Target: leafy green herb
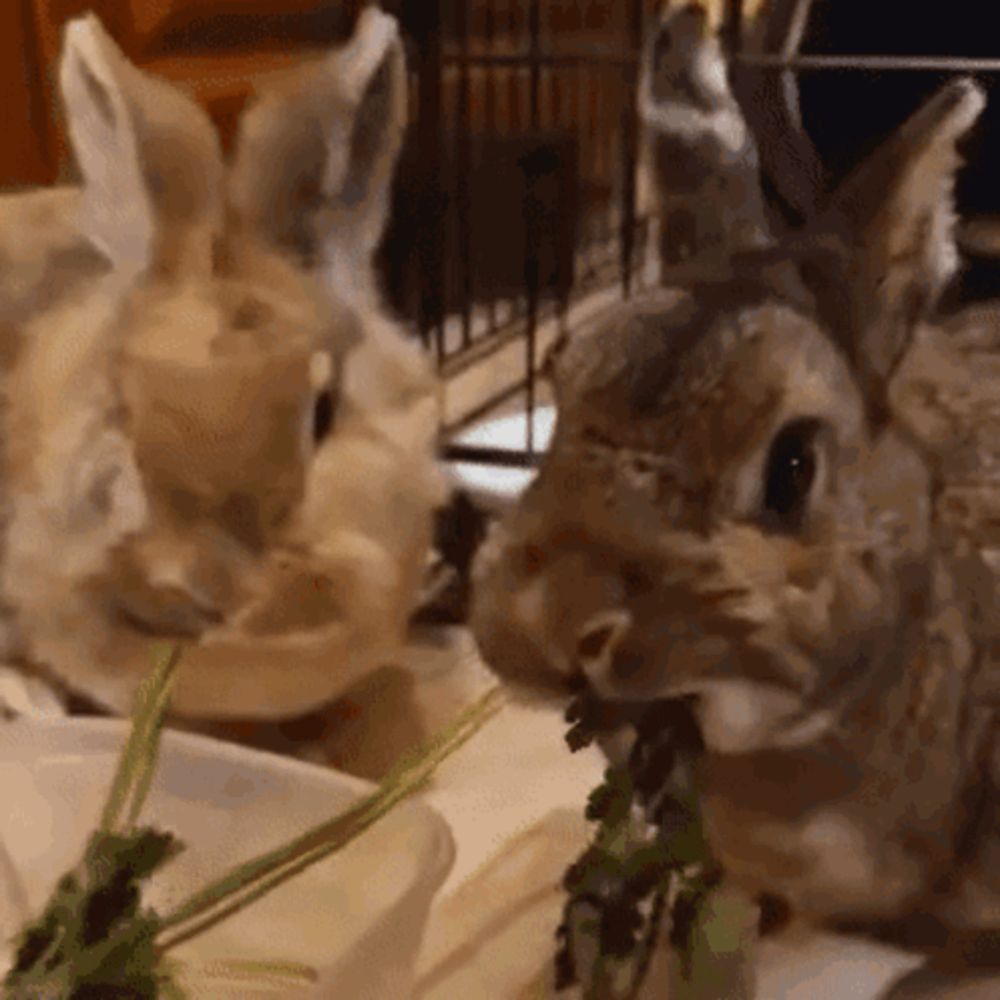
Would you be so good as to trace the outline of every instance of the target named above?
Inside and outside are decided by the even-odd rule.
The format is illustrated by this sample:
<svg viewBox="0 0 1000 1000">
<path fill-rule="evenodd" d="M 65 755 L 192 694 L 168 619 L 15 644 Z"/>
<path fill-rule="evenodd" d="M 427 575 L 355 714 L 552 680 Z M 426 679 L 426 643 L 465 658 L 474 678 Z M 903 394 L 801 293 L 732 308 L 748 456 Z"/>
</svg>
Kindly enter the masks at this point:
<svg viewBox="0 0 1000 1000">
<path fill-rule="evenodd" d="M 125 835 L 98 832 L 92 836 L 79 867 L 62 878 L 40 918 L 20 935 L 13 967 L 4 981 L 6 1000 L 85 1000 L 90 997 L 153 1000 L 158 996 L 157 956 L 154 939 L 160 923 L 154 911 L 140 907 L 140 884 L 180 849 L 173 836 L 147 827 Z"/>
<path fill-rule="evenodd" d="M 585 816 L 597 825 L 591 845 L 566 873 L 564 885 L 568 896 L 558 934 L 556 982 L 558 990 L 581 984 L 585 1000 L 629 1000 L 637 996 L 646 975 L 665 918 L 669 915 L 671 945 L 681 954 L 681 977 L 691 980 L 695 937 L 706 899 L 720 878 L 702 831 L 690 778 L 690 762 L 700 750 L 700 739 L 687 704 L 676 702 L 645 706 L 630 719 L 635 735 L 627 762 L 607 768 L 603 783 L 590 794 Z M 622 714 L 584 694 L 567 711 L 569 748 L 576 750 L 622 724 Z"/>
<path fill-rule="evenodd" d="M 191 969 L 164 954 L 179 944 L 201 934 L 298 873 L 347 845 L 429 780 L 437 766 L 476 733 L 504 704 L 503 692 L 495 686 L 425 746 L 403 757 L 376 791 L 342 813 L 276 849 L 240 865 L 163 916 L 141 906 L 141 884 L 182 848 L 172 834 L 135 826 L 155 770 L 163 724 L 180 655 L 178 648 L 157 651 L 156 666 L 136 698 L 131 730 L 112 781 L 99 829 L 91 836 L 79 866 L 61 878 L 41 916 L 24 930 L 17 940 L 14 964 L 2 983 L 6 1000 L 183 1000 L 180 981 Z M 313 971 L 293 963 L 268 961 L 215 963 L 210 975 L 302 982 L 309 981 Z"/>
<path fill-rule="evenodd" d="M 159 733 L 180 655 L 179 647 L 154 652 L 155 667 L 137 695 L 132 728 L 110 788 L 99 829 L 90 837 L 79 865 L 61 878 L 40 917 L 19 935 L 14 962 L 3 983 L 5 1000 L 154 1000 L 159 994 L 161 976 L 154 939 L 161 922 L 153 910 L 140 908 L 141 883 L 182 849 L 174 835 L 149 828 L 135 828 L 135 822 L 149 788 L 157 754 Z"/>
</svg>

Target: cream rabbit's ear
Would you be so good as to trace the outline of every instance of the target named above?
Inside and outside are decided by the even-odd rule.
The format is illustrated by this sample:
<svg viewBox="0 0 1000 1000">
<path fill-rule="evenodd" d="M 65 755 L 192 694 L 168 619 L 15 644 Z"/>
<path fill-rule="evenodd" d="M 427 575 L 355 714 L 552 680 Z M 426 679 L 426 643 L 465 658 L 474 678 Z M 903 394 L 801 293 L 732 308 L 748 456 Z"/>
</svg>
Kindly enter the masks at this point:
<svg viewBox="0 0 1000 1000">
<path fill-rule="evenodd" d="M 141 273 L 154 264 L 162 268 L 209 266 L 211 235 L 221 223 L 222 160 L 216 133 L 205 112 L 175 88 L 140 71 L 128 61 L 92 13 L 66 24 L 60 68 L 60 84 L 71 142 L 83 180 L 82 231 L 108 257 L 116 269 L 131 274 Z"/>
<path fill-rule="evenodd" d="M 391 182 L 407 121 L 407 81 L 405 57 L 396 20 L 372 5 L 361 13 L 353 36 L 347 44 L 319 61 L 302 67 L 256 101 L 241 118 L 230 190 L 238 216 L 275 244 L 294 254 L 301 262 L 322 267 L 344 287 L 363 279 L 386 224 Z"/>
<path fill-rule="evenodd" d="M 806 277 L 859 374 L 868 400 L 876 412 L 882 406 L 888 382 L 909 345 L 915 324 L 935 308 L 943 289 L 958 269 L 959 257 L 955 240 L 954 183 L 961 161 L 957 146 L 985 108 L 985 92 L 969 78 L 949 82 L 924 104 L 835 191 L 827 207 L 807 233 L 805 243 L 826 251 L 823 257 L 837 267 L 836 277 L 822 266 Z"/>
</svg>

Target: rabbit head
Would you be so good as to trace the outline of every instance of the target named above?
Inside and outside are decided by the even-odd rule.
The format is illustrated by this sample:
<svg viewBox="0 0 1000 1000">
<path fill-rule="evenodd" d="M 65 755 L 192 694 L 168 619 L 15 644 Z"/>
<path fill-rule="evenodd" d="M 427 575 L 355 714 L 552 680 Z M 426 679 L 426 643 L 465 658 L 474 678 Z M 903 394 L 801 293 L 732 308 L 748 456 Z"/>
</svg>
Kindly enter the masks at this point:
<svg viewBox="0 0 1000 1000">
<path fill-rule="evenodd" d="M 434 514 L 446 491 L 434 455 L 439 393 L 428 363 L 380 308 L 371 260 L 385 226 L 390 184 L 406 121 L 408 77 L 395 19 L 369 6 L 347 45 L 276 80 L 243 113 L 232 157 L 225 159 L 207 114 L 179 90 L 131 65 L 91 14 L 67 24 L 60 70 L 61 93 L 82 183 L 64 203 L 72 214 L 86 277 L 61 280 L 46 306 L 18 318 L 18 345 L 6 377 L 4 438 L 8 488 L 3 554 L 3 595 L 26 655 L 52 670 L 69 686 L 114 709 L 127 709 L 155 636 L 189 644 L 173 699 L 177 712 L 193 715 L 288 715 L 326 701 L 393 648 L 403 635 L 425 568 Z"/>
<path fill-rule="evenodd" d="M 722 225 L 688 225 L 689 251 L 664 271 L 673 283 L 613 310 L 570 339 L 553 364 L 558 424 L 539 473 L 517 506 L 484 543 L 474 573 L 473 627 L 487 663 L 525 694 L 563 697 L 574 684 L 586 683 L 606 698 L 628 701 L 692 696 L 708 748 L 724 753 L 808 743 L 839 722 L 840 713 L 886 685 L 918 638 L 934 599 L 930 552 L 934 458 L 896 401 L 895 382 L 901 363 L 922 341 L 925 319 L 958 264 L 952 233 L 952 187 L 959 160 L 956 145 L 985 105 L 981 90 L 964 78 L 946 85 L 838 188 L 804 231 L 775 238 L 764 221 L 754 145 L 727 87 L 721 50 L 706 34 L 698 7 L 670 11 L 648 51 L 641 102 L 648 137 L 659 149 L 664 209 L 708 221 L 713 204 L 726 214 Z"/>
</svg>

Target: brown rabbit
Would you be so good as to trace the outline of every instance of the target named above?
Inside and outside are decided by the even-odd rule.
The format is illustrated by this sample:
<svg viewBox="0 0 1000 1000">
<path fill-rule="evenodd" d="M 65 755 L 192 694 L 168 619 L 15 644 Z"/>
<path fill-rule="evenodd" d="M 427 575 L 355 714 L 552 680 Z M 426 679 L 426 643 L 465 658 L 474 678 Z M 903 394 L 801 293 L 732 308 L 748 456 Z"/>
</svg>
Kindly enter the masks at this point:
<svg viewBox="0 0 1000 1000">
<path fill-rule="evenodd" d="M 723 56 L 698 7 L 669 12 L 647 54 L 642 106 L 668 214 L 681 214 L 689 252 L 672 256 L 664 273 L 676 286 L 647 294 L 570 339 L 553 366 L 559 420 L 541 470 L 519 505 L 487 538 L 474 571 L 473 629 L 488 664 L 524 693 L 560 698 L 582 680 L 604 698 L 632 702 L 692 696 L 707 749 L 698 769 L 711 847 L 732 881 L 750 893 L 784 897 L 798 914 L 825 924 L 878 926 L 921 915 L 920 935 L 910 924 L 907 944 L 937 948 L 953 930 L 985 932 L 953 939 L 985 945 L 1000 922 L 1000 758 L 996 757 L 1000 479 L 1000 328 L 988 308 L 943 325 L 933 321 L 938 297 L 958 266 L 951 199 L 960 141 L 985 106 L 983 91 L 967 78 L 948 83 L 842 184 L 804 231 L 776 239 L 765 222 L 754 143 L 728 90 Z M 1000 995 L 997 977 L 981 996 Z"/>
<path fill-rule="evenodd" d="M 371 261 L 386 221 L 389 188 L 405 125 L 408 82 L 396 20 L 369 6 L 347 44 L 264 89 L 241 119 L 234 155 L 225 162 L 209 118 L 187 95 L 129 64 L 92 14 L 67 24 L 59 80 L 81 184 L 0 199 L 0 317 L 3 339 L 3 537 L 0 579 L 7 663 L 31 665 L 112 710 L 127 710 L 156 638 L 188 644 L 172 705 L 185 716 L 280 716 L 302 712 L 328 700 L 394 650 L 406 627 L 424 573 L 435 510 L 446 494 L 435 454 L 439 394 L 427 360 L 380 307 Z"/>
</svg>

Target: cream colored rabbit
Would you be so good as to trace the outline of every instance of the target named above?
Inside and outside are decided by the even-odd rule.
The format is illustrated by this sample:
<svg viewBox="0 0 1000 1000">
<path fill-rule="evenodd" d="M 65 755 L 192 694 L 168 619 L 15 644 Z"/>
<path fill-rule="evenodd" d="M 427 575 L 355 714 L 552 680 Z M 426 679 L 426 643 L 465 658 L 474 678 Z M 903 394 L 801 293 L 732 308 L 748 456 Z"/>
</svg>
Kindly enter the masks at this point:
<svg viewBox="0 0 1000 1000">
<path fill-rule="evenodd" d="M 394 649 L 404 632 L 425 568 L 434 511 L 447 492 L 434 456 L 439 394 L 428 363 L 380 307 L 371 261 L 386 220 L 389 188 L 405 125 L 408 80 L 396 20 L 369 6 L 347 45 L 291 73 L 252 103 L 241 119 L 232 162 L 225 162 L 208 116 L 179 90 L 131 66 L 91 14 L 67 24 L 58 78 L 81 185 L 9 196 L 0 201 L 0 316 L 4 348 L 2 600 L 7 663 L 28 665 L 113 710 L 127 710 L 156 637 L 188 644 L 174 699 L 175 710 L 185 715 L 278 717 L 304 711 L 331 698 Z"/>
<path fill-rule="evenodd" d="M 661 158 L 684 157 L 663 202 L 671 211 L 688 196 L 690 247 L 683 286 L 648 294 L 571 340 L 555 361 L 558 425 L 538 478 L 481 549 L 474 577 L 473 627 L 486 660 L 519 690 L 559 698 L 581 680 L 607 699 L 634 703 L 691 696 L 706 746 L 699 774 L 709 839 L 730 879 L 749 893 L 781 896 L 804 918 L 853 927 L 923 917 L 907 943 L 944 952 L 949 942 L 988 944 L 1000 920 L 1000 813 L 996 702 L 1000 640 L 1000 358 L 994 314 L 982 308 L 945 326 L 932 322 L 938 295 L 956 270 L 952 194 L 960 141 L 985 106 L 983 90 L 966 78 L 948 83 L 839 188 L 805 232 L 780 240 L 770 235 L 763 213 L 753 143 L 727 87 L 721 52 L 694 7 L 667 16 L 647 67 L 644 116 Z M 726 212 L 726 225 L 711 225 L 711 206 Z M 1000 995 L 996 977 L 981 996 Z M 986 933 L 950 938 L 956 928 Z M 956 945 L 957 966 L 970 958 Z"/>
</svg>

